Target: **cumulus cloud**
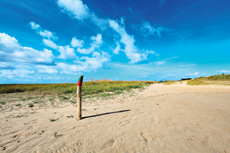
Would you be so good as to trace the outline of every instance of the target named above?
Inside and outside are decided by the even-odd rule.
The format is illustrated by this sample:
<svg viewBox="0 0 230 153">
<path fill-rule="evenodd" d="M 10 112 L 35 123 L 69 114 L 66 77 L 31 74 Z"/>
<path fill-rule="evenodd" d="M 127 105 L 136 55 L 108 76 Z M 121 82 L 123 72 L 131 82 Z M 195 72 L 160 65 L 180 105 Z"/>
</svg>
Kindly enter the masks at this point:
<svg viewBox="0 0 230 153">
<path fill-rule="evenodd" d="M 36 22 L 31 22 L 29 23 L 32 29 L 37 30 L 41 28 L 41 26 L 40 25 L 35 23 Z"/>
<path fill-rule="evenodd" d="M 89 8 L 84 4 L 83 4 L 82 0 L 58 0 L 58 5 L 63 11 L 64 12 L 71 16 L 76 18 L 77 19 L 81 20 L 89 18 L 92 22 L 103 30 L 107 29 L 108 27 L 112 28 L 115 32 L 119 34 L 121 37 L 120 43 L 123 43 L 125 46 L 124 50 L 120 48 L 120 44 L 113 50 L 114 54 L 118 54 L 119 50 L 124 51 L 128 59 L 130 59 L 130 63 L 138 63 L 144 61 L 148 60 L 147 59 L 148 54 L 152 54 L 154 52 L 147 52 L 143 50 L 139 50 L 134 44 L 135 42 L 135 38 L 131 35 L 128 34 L 125 29 L 124 18 L 121 18 L 121 21 L 119 25 L 118 22 L 110 19 L 104 19 L 99 17 L 89 10 Z M 95 39 L 89 48 L 78 48 L 77 51 L 82 54 L 89 54 L 94 51 L 101 46 L 100 45 Z M 165 28 L 159 27 L 155 32 L 159 35 L 161 35 L 161 31 L 167 30 Z M 146 32 L 146 27 L 143 27 L 142 30 Z M 148 25 L 147 30 L 152 26 Z M 154 30 L 150 30 L 151 33 Z"/>
<path fill-rule="evenodd" d="M 125 29 L 123 25 L 123 27 L 119 25 L 116 21 L 112 20 L 109 20 L 109 24 L 111 28 L 115 30 L 121 37 L 121 38 L 120 42 L 124 44 L 125 44 L 125 47 L 124 51 L 127 57 L 131 60 L 130 63 L 136 63 L 147 60 L 147 54 L 145 53 L 140 53 L 140 52 L 135 45 L 134 46 L 135 41 L 134 37 L 128 34 Z"/>
<path fill-rule="evenodd" d="M 149 36 L 147 35 L 159 36 L 157 37 L 162 37 L 162 32 L 167 31 L 171 31 L 170 29 L 162 27 L 157 27 L 151 26 L 149 22 L 145 21 L 146 22 L 143 22 L 140 28 L 140 31 L 144 33 L 142 34 Z"/>
<path fill-rule="evenodd" d="M 43 39 L 44 44 L 49 47 L 55 49 L 60 52 L 60 55 L 56 58 L 63 59 L 72 59 L 76 58 L 75 50 L 68 45 L 64 46 L 60 46 L 56 45 L 53 41 L 45 39 Z"/>
<path fill-rule="evenodd" d="M 74 47 L 81 47 L 79 48 L 83 47 L 84 40 L 83 42 L 83 40 L 79 40 L 74 37 L 73 37 L 71 42 L 71 46 Z"/>
<path fill-rule="evenodd" d="M 127 57 L 127 58 L 131 60 L 130 63 L 136 63 L 144 61 L 148 60 L 147 59 L 147 55 L 150 54 L 143 51 L 138 50 L 136 46 L 134 45 L 135 41 L 134 37 L 126 32 L 124 22 L 124 18 L 121 18 L 121 25 L 120 25 L 115 21 L 110 19 L 106 19 L 100 18 L 90 11 L 86 5 L 80 0 L 58 0 L 58 4 L 60 8 L 62 8 L 63 11 L 71 16 L 75 17 L 77 19 L 82 20 L 88 18 L 99 27 L 103 30 L 104 30 L 108 27 L 110 27 L 116 31 L 121 37 L 121 38 L 120 42 L 124 44 L 125 44 L 125 49 L 121 51 L 124 51 Z M 95 42 L 97 41 L 94 41 L 89 48 L 78 48 L 77 51 L 82 54 L 88 54 L 94 51 L 101 45 Z M 118 54 L 119 45 L 114 51 L 115 54 Z"/>
<path fill-rule="evenodd" d="M 110 60 L 110 55 L 104 52 L 101 53 L 97 52 L 93 52 L 92 57 L 82 57 L 75 61 L 76 64 L 75 64 L 57 63 L 57 67 L 62 70 L 63 73 L 72 74 L 77 74 L 77 72 L 86 72 L 95 71 L 97 69 L 102 67 L 104 63 Z"/>
<path fill-rule="evenodd" d="M 90 38 L 92 41 L 92 43 L 91 43 L 89 48 L 78 48 L 77 51 L 78 52 L 82 54 L 89 54 L 99 48 L 103 42 L 102 37 L 102 35 L 101 34 L 97 34 L 97 36 L 93 36 Z"/>
<path fill-rule="evenodd" d="M 18 40 L 15 39 L 15 38 L 8 35 L 4 33 L 0 33 L 0 51 L 11 52 L 15 50 L 16 49 L 20 49 L 20 44 L 19 46 Z"/>
<path fill-rule="evenodd" d="M 76 58 L 76 55 L 74 49 L 72 48 L 68 45 L 64 46 L 58 46 L 58 49 L 57 50 L 61 53 L 58 57 L 58 58 L 63 59 L 72 59 Z"/>
<path fill-rule="evenodd" d="M 80 0 L 58 0 L 57 3 L 60 8 L 62 8 L 62 11 L 75 18 L 81 20 L 88 18 L 90 14 L 90 12 L 87 6 Z"/>
<path fill-rule="evenodd" d="M 57 49 L 59 47 L 52 41 L 47 39 L 43 39 L 43 43 L 47 46 L 54 49 Z"/>
<path fill-rule="evenodd" d="M 8 35 L 4 33 L 0 33 L 0 61 L 20 62 L 24 63 L 28 63 L 46 65 L 53 65 L 54 63 L 54 56 L 50 50 L 46 49 L 45 49 L 41 51 L 36 50 L 30 47 L 25 47 L 21 46 L 15 38 Z"/>
<path fill-rule="evenodd" d="M 57 39 L 57 36 L 56 38 L 55 33 L 47 30 L 42 30 L 41 26 L 40 25 L 35 23 L 36 22 L 30 22 L 29 24 L 31 27 L 31 29 L 36 30 L 37 34 L 38 34 L 43 37 L 45 38 L 52 39 Z"/>
<path fill-rule="evenodd" d="M 40 31 L 39 34 L 43 37 L 50 39 L 50 38 L 54 38 L 53 33 L 47 30 L 43 30 L 45 31 Z"/>
</svg>

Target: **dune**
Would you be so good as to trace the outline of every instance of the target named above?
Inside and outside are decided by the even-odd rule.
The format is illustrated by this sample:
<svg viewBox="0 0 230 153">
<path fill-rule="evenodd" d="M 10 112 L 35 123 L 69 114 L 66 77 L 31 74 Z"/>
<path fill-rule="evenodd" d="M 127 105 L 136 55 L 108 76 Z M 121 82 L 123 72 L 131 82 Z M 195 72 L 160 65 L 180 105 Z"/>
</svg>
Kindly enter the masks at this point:
<svg viewBox="0 0 230 153">
<path fill-rule="evenodd" d="M 84 152 L 88 153 L 93 152 L 111 153 L 115 152 L 119 153 L 126 152 L 142 152 L 146 153 L 159 152 L 205 152 L 210 153 L 215 152 L 221 152 L 230 153 L 230 86 L 205 85 L 203 86 L 189 86 L 184 82 L 182 83 L 169 85 L 157 84 L 153 84 L 142 91 L 136 90 L 133 97 L 129 97 L 120 95 L 118 98 L 112 99 L 92 101 L 88 100 L 83 102 L 83 119 L 78 121 L 76 118 L 77 114 L 77 107 L 73 105 L 68 105 L 58 108 L 26 108 L 1 110 L 0 115 L 0 152 L 32 152 L 36 153 L 53 152 L 57 153 L 66 152 Z"/>
</svg>

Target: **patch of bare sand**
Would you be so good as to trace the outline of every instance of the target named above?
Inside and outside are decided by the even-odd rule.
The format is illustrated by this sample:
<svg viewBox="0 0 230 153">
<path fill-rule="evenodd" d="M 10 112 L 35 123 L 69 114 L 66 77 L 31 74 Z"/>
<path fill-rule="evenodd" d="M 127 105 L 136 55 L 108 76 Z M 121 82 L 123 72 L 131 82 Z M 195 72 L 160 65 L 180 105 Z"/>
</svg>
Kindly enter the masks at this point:
<svg viewBox="0 0 230 153">
<path fill-rule="evenodd" d="M 155 84 L 142 91 L 136 91 L 135 96 L 129 97 L 125 96 L 113 99 L 83 103 L 83 119 L 79 121 L 76 120 L 76 106 L 70 105 L 63 108 L 52 108 L 31 110 L 30 107 L 26 116 L 15 117 L 13 114 L 17 114 L 26 110 L 20 109 L 0 112 L 0 152 L 96 152 L 177 152 L 225 152 L 230 153 L 230 86 L 188 86 L 184 83 L 181 84 L 169 85 Z M 52 123 L 49 119 L 56 119 Z"/>
</svg>

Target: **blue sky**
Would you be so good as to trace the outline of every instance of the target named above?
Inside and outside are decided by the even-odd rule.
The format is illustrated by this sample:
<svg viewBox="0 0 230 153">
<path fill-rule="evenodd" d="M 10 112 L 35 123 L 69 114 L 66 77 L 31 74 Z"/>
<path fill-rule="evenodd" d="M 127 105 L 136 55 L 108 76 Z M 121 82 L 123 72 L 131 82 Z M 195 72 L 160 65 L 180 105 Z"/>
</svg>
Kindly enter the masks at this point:
<svg viewBox="0 0 230 153">
<path fill-rule="evenodd" d="M 0 83 L 66 83 L 78 82 L 77 81 L 79 75 L 84 75 L 84 81 L 103 79 L 120 80 L 178 80 L 185 77 L 195 77 L 226 73 L 230 73 L 230 0 L 124 0 L 52 0 L 0 0 Z"/>
</svg>

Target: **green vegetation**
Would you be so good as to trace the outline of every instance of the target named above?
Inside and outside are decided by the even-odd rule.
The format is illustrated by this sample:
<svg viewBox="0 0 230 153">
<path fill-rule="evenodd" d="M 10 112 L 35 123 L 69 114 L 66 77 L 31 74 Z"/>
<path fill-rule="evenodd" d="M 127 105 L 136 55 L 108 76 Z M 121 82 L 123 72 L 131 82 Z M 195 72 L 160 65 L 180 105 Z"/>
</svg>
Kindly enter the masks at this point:
<svg viewBox="0 0 230 153">
<path fill-rule="evenodd" d="M 76 101 L 71 100 L 70 102 L 73 104 L 76 104 Z"/>
<path fill-rule="evenodd" d="M 177 81 L 171 80 L 169 80 L 165 82 L 164 85 L 170 85 L 176 82 Z"/>
<path fill-rule="evenodd" d="M 52 122 L 56 121 L 56 119 L 50 119 L 50 122 Z"/>
<path fill-rule="evenodd" d="M 54 135 L 54 137 L 57 137 L 57 132 L 55 132 Z"/>
<path fill-rule="evenodd" d="M 15 106 L 21 106 L 20 102 L 19 104 L 15 104 Z"/>
<path fill-rule="evenodd" d="M 118 90 L 113 93 L 117 95 L 118 95 L 124 92 L 122 90 Z"/>
<path fill-rule="evenodd" d="M 34 107 L 34 105 L 35 104 L 31 103 L 27 105 L 30 107 Z"/>
<path fill-rule="evenodd" d="M 216 75 L 205 77 L 199 77 L 192 80 L 188 81 L 188 85 L 208 85 L 212 84 L 221 85 L 230 85 L 230 75 L 228 74 L 223 74 L 221 75 Z"/>
<path fill-rule="evenodd" d="M 0 94 L 8 93 L 29 92 L 35 91 L 38 92 L 43 92 L 44 96 L 49 95 L 54 93 L 60 95 L 67 94 L 76 93 L 77 85 L 76 83 L 65 83 L 63 84 L 10 84 L 6 85 L 4 84 L 0 85 Z M 83 96 L 96 94 L 104 92 L 116 92 L 117 95 L 123 91 L 128 91 L 132 89 L 139 88 L 155 83 L 154 81 L 116 81 L 100 80 L 102 81 L 98 81 L 84 82 L 82 88 L 82 94 Z M 59 97 L 64 100 L 68 100 L 68 98 L 64 96 Z"/>
<path fill-rule="evenodd" d="M 7 102 L 0 102 L 1 105 L 3 105 Z"/>
</svg>

